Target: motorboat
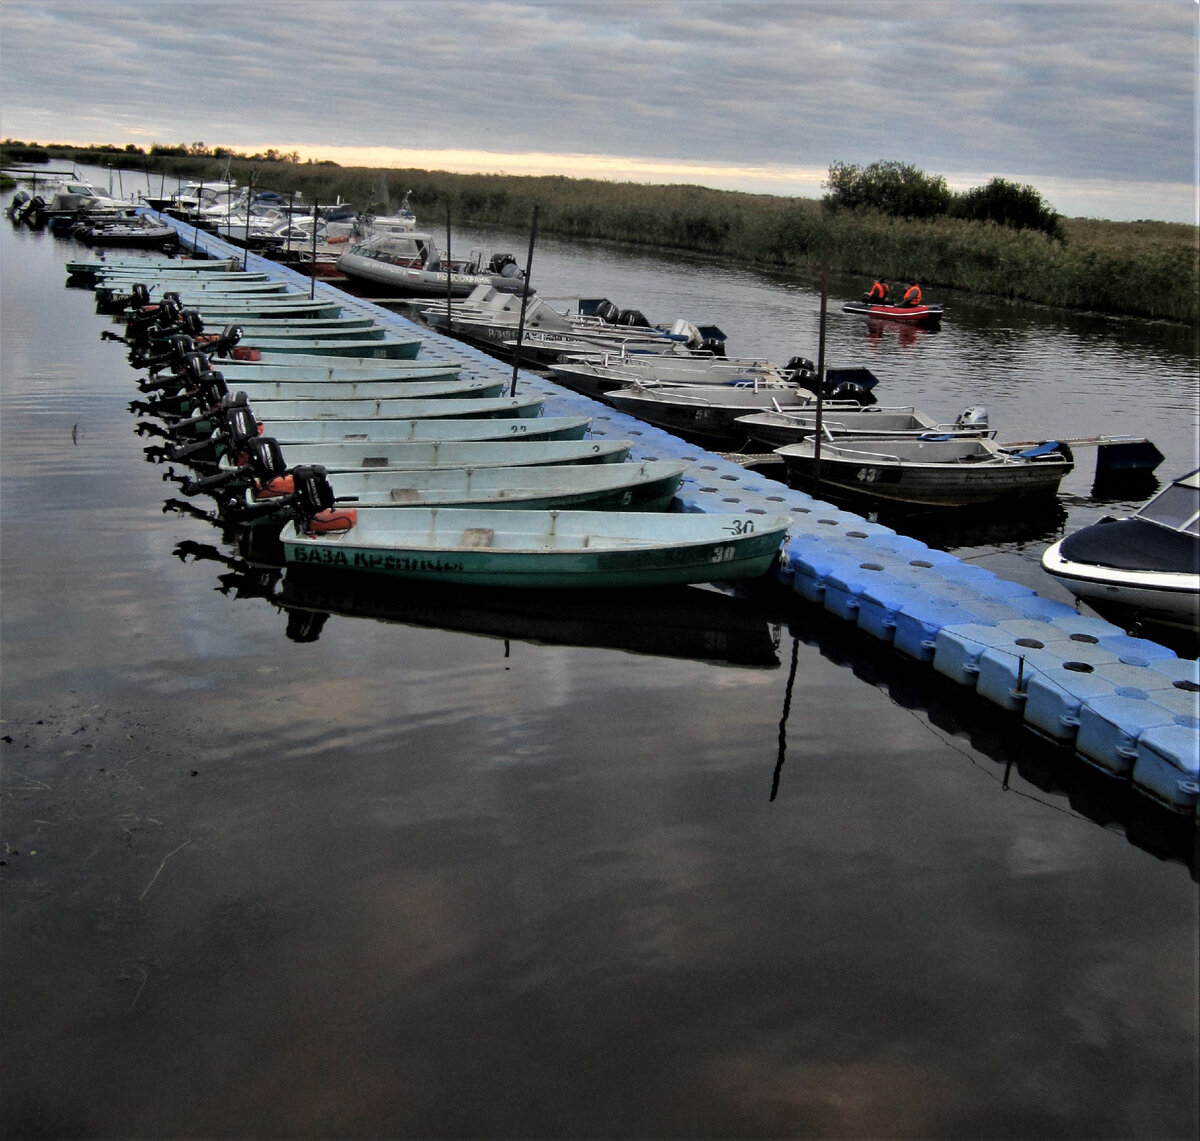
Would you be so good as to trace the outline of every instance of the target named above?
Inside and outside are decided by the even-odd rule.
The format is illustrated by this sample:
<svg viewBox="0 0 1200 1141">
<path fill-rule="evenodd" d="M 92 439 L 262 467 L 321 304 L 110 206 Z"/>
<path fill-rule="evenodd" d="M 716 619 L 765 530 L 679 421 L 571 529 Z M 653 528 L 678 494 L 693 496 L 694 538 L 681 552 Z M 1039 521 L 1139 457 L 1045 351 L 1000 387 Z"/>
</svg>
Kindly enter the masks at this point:
<svg viewBox="0 0 1200 1141">
<path fill-rule="evenodd" d="M 817 394 L 799 384 L 767 380 L 758 380 L 745 384 L 682 384 L 678 385 L 636 384 L 606 392 L 603 399 L 617 409 L 662 429 L 676 433 L 693 442 L 725 449 L 741 447 L 749 438 L 738 418 L 757 411 L 814 412 L 817 406 Z M 847 412 L 861 407 L 863 401 L 873 399 L 869 392 L 859 389 L 852 398 L 825 401 L 824 406 L 830 413 Z"/>
<path fill-rule="evenodd" d="M 291 465 L 319 465 L 334 477 L 339 472 L 355 473 L 418 469 L 477 469 L 498 467 L 624 464 L 629 459 L 632 440 L 588 440 L 576 438 L 535 438 L 531 437 L 455 438 L 447 420 L 429 421 L 439 426 L 428 436 L 418 435 L 419 421 L 405 421 L 301 423 L 271 420 L 266 426 L 285 452 Z M 308 438 L 310 429 L 330 428 L 330 437 Z M 354 438 L 339 438 L 335 432 L 356 427 L 360 430 Z M 547 418 L 539 417 L 525 421 L 536 430 Z M 499 425 L 516 425 L 519 420 L 495 421 Z M 464 421 L 468 425 L 481 424 L 485 421 Z"/>
<path fill-rule="evenodd" d="M 281 533 L 286 564 L 333 567 L 405 579 L 418 579 L 511 588 L 597 588 L 713 582 L 762 577 L 777 557 L 792 519 L 787 515 L 723 514 L 576 510 L 512 511 L 496 508 L 411 508 L 400 511 L 377 508 L 326 510 L 318 516 L 295 519 Z"/>
<path fill-rule="evenodd" d="M 443 303 L 429 305 L 420 316 L 432 327 L 508 360 L 518 355 L 517 338 L 521 335 L 520 362 L 536 366 L 551 365 L 570 356 L 597 354 L 657 354 L 679 349 L 707 352 L 711 356 L 724 354 L 725 333 L 714 325 L 696 325 L 680 319 L 669 325 L 651 323 L 639 309 L 621 309 L 607 298 L 578 299 L 576 310 L 559 311 L 539 296 L 522 297 L 481 284 L 466 297 L 448 307 Z"/>
<path fill-rule="evenodd" d="M 932 328 L 939 327 L 945 310 L 941 304 L 931 305 L 876 304 L 864 300 L 857 302 L 849 302 L 843 305 L 843 312 L 866 317 L 870 320 L 884 320 Z"/>
<path fill-rule="evenodd" d="M 619 352 L 569 356 L 548 366 L 553 378 L 564 386 L 584 395 L 599 397 L 613 390 L 635 385 L 752 385 L 756 383 L 789 384 L 796 383 L 795 371 L 758 358 L 734 358 L 677 346 L 667 352 L 639 353 L 623 349 Z"/>
<path fill-rule="evenodd" d="M 789 485 L 808 489 L 818 475 L 824 497 L 847 497 L 905 509 L 940 509 L 1015 502 L 1055 497 L 1062 479 L 1074 468 L 1072 449 L 1058 441 L 1047 441 L 1017 450 L 1004 447 L 991 439 L 942 436 L 930 438 L 863 439 L 846 442 L 812 437 L 774 450 L 784 462 Z"/>
<path fill-rule="evenodd" d="M 477 286 L 488 285 L 502 292 L 519 293 L 524 290 L 524 275 L 511 254 L 494 254 L 476 247 L 466 259 L 444 258 L 430 233 L 408 232 L 376 233 L 353 243 L 338 257 L 337 268 L 341 273 L 373 290 L 381 288 L 390 294 L 429 297 L 469 295 Z"/>
<path fill-rule="evenodd" d="M 178 244 L 178 236 L 174 228 L 164 221 L 147 215 L 133 212 L 113 214 L 96 213 L 89 209 L 79 211 L 71 232 L 74 237 L 88 245 L 102 247 L 162 249 Z"/>
<path fill-rule="evenodd" d="M 689 465 L 686 461 L 643 461 L 612 464 L 495 466 L 480 468 L 443 466 L 434 468 L 334 473 L 331 482 L 339 503 L 352 503 L 357 507 L 452 507 L 483 506 L 519 510 L 563 509 L 665 511 L 673 498 Z"/>
<path fill-rule="evenodd" d="M 823 412 L 819 429 L 826 437 L 844 442 L 856 438 L 887 439 L 947 435 L 964 437 L 995 436 L 989 427 L 987 410 L 981 406 L 973 406 L 962 411 L 952 424 L 942 424 L 912 406 L 877 406 L 843 409 L 834 412 Z M 753 442 L 773 448 L 781 447 L 812 436 L 819 430 L 815 408 L 789 411 L 771 409 L 738 417 L 738 422 Z"/>
<path fill-rule="evenodd" d="M 272 421 L 271 434 L 282 444 L 331 444 L 341 446 L 386 442 L 420 442 L 438 445 L 453 441 L 468 442 L 583 441 L 592 425 L 592 418 L 585 416 L 542 416 L 532 418 L 490 419 L 404 419 L 380 421 Z M 590 441 L 580 455 L 593 455 L 601 446 L 601 441 Z M 475 463 L 479 458 L 468 454 L 459 458 L 462 463 Z M 625 441 L 626 452 L 630 442 Z"/>
<path fill-rule="evenodd" d="M 162 192 L 158 195 L 140 194 L 139 198 L 142 203 L 156 211 L 168 213 L 178 217 L 194 215 L 201 206 L 215 204 L 223 198 L 227 199 L 237 195 L 237 182 L 224 177 L 210 181 L 190 181 L 183 184 L 172 195 Z"/>
<path fill-rule="evenodd" d="M 1196 469 L 1165 486 L 1132 515 L 1123 518 L 1108 516 L 1063 538 L 1046 550 L 1042 557 L 1043 568 L 1076 596 L 1103 614 L 1138 623 L 1149 623 L 1200 632 L 1200 469 Z"/>
</svg>

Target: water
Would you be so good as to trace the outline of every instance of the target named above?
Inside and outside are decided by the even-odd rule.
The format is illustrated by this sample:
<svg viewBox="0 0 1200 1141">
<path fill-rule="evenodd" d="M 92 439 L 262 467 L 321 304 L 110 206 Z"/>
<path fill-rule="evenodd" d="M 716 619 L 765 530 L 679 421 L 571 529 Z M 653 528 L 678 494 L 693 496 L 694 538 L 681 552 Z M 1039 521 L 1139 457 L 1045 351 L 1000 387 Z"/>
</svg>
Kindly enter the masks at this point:
<svg viewBox="0 0 1200 1141">
<path fill-rule="evenodd" d="M 176 509 L 127 408 L 134 377 L 84 292 L 65 289 L 62 265 L 78 246 L 0 225 L 3 330 L 0 505 L 3 662 L 2 1048 L 5 1137 L 1189 1137 L 1197 1133 L 1197 912 L 1195 832 L 1113 789 L 978 702 L 801 602 L 678 590 L 613 606 L 539 596 L 532 605 L 418 589 L 351 594 L 337 578 L 287 579 L 244 562 L 233 538 Z M 1168 454 L 1163 473 L 1184 469 L 1194 449 L 1196 361 L 1192 340 L 1168 327 L 1073 319 L 953 299 L 941 333 L 879 337 L 830 312 L 829 363 L 869 363 L 893 400 L 952 417 L 965 404 L 986 403 L 1005 437 L 1122 429 L 1147 434 Z M 736 352 L 815 356 L 819 307 L 812 287 L 676 259 L 543 242 L 534 269 L 544 294 L 604 294 L 656 317 L 717 321 Z M 1033 577 L 1039 542 L 998 538 L 967 551 Z M 1078 472 L 1068 487 L 1070 521 L 1101 510 Z"/>
</svg>

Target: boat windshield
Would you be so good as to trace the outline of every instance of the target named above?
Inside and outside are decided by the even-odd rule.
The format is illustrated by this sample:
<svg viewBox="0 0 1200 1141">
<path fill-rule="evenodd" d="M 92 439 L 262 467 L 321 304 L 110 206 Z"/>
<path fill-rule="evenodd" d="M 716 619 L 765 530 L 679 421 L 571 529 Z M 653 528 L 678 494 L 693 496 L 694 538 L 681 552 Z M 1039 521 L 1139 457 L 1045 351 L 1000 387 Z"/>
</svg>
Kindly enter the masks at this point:
<svg viewBox="0 0 1200 1141">
<path fill-rule="evenodd" d="M 1200 489 L 1176 483 L 1167 487 L 1137 513 L 1138 517 L 1173 529 L 1200 535 Z"/>
</svg>

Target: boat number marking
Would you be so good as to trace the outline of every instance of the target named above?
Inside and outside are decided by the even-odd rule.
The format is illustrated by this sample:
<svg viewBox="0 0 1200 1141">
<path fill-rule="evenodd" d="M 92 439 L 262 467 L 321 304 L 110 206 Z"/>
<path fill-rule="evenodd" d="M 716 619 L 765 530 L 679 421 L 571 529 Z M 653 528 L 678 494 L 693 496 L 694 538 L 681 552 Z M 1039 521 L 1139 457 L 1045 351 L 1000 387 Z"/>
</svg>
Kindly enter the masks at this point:
<svg viewBox="0 0 1200 1141">
<path fill-rule="evenodd" d="M 859 468 L 855 476 L 859 482 L 870 483 L 876 482 L 879 478 L 879 474 L 878 470 L 870 467 Z"/>
</svg>

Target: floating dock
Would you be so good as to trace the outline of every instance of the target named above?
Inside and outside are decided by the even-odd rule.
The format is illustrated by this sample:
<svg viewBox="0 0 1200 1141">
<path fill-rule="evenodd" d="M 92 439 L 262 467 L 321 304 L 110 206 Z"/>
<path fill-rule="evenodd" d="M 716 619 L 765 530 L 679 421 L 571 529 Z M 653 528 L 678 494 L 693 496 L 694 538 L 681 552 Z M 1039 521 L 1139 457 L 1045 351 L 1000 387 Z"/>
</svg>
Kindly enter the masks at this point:
<svg viewBox="0 0 1200 1141">
<path fill-rule="evenodd" d="M 686 512 L 790 513 L 795 520 L 774 575 L 781 586 L 1001 708 L 1022 717 L 1029 728 L 1173 812 L 1200 818 L 1200 664 L 1076 609 L 848 511 L 842 510 L 529 372 L 518 373 L 518 394 L 543 397 L 546 415 L 592 417 L 592 437 L 633 439 L 632 459 L 683 460 L 691 464 L 677 496 Z M 420 355 L 459 358 L 469 376 L 512 376 L 511 366 L 366 300 L 179 223 L 181 241 L 189 248 L 215 257 L 240 256 L 248 269 L 265 270 L 300 291 L 339 301 L 347 312 L 368 316 L 403 335 L 418 332 L 425 342 Z"/>
</svg>

